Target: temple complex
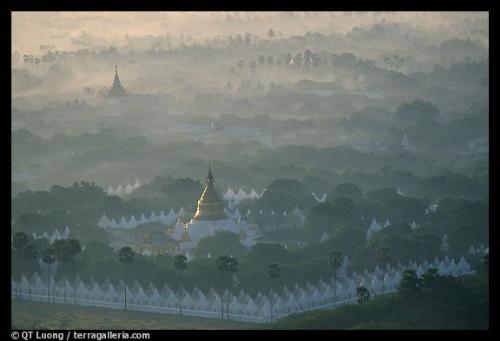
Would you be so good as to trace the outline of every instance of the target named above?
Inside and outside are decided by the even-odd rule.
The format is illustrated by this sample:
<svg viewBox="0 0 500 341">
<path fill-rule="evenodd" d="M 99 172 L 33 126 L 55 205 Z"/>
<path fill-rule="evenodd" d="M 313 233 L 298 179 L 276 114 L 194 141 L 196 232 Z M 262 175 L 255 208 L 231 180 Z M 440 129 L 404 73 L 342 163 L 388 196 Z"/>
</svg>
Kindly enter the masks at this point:
<svg viewBox="0 0 500 341">
<path fill-rule="evenodd" d="M 187 251 L 195 248 L 200 239 L 207 236 L 212 236 L 219 231 L 228 231 L 239 235 L 241 244 L 247 247 L 251 247 L 255 244 L 254 240 L 258 237 L 256 232 L 245 220 L 240 218 L 236 220 L 228 217 L 225 211 L 224 203 L 216 191 L 214 185 L 215 181 L 211 170 L 211 166 L 209 165 L 208 175 L 205 181 L 205 187 L 198 201 L 196 213 L 190 221 L 186 222 L 178 221 L 174 228 L 172 235 L 173 239 L 179 241 L 179 249 L 182 251 Z"/>
</svg>

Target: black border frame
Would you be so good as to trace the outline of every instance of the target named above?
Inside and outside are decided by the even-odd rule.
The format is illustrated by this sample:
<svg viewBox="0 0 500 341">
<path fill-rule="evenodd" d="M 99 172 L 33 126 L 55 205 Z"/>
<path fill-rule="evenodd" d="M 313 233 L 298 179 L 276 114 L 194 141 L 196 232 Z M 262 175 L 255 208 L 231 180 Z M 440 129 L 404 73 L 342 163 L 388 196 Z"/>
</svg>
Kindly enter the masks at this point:
<svg viewBox="0 0 500 341">
<path fill-rule="evenodd" d="M 0 19 L 2 44 L 0 49 L 2 66 L 1 79 L 3 100 L 1 101 L 4 122 L 1 126 L 5 131 L 0 135 L 3 141 L 2 146 L 9 150 L 2 155 L 8 155 L 11 162 L 11 12 L 18 11 L 184 11 L 303 11 L 489 11 L 490 46 L 489 51 L 490 69 L 490 140 L 490 171 L 493 167 L 494 144 L 496 140 L 493 129 L 496 122 L 495 113 L 495 97 L 491 97 L 492 91 L 495 87 L 496 74 L 495 55 L 497 44 L 495 38 L 495 19 L 497 19 L 497 11 L 488 1 L 462 2 L 448 2 L 421 0 L 413 3 L 390 1 L 383 3 L 372 1 L 359 2 L 355 4 L 347 2 L 338 3 L 300 2 L 266 2 L 265 5 L 254 3 L 228 3 L 217 4 L 210 2 L 199 3 L 189 2 L 177 2 L 149 1 L 131 2 L 110 0 L 106 2 L 91 0 L 83 2 L 47 2 L 28 0 L 16 2 L 8 0 L 0 3 Z M 299 330 L 295 331 L 267 330 L 236 331 L 232 330 L 216 331 L 204 331 L 203 336 L 225 336 L 234 337 L 243 332 L 249 336 L 256 333 L 287 334 L 300 337 L 308 333 L 313 333 L 318 336 L 361 337 L 379 336 L 384 337 L 414 337 L 420 339 L 433 335 L 438 337 L 461 336 L 468 338 L 493 336 L 497 329 L 495 322 L 497 317 L 494 311 L 497 295 L 495 291 L 490 289 L 490 329 L 486 331 L 446 331 L 442 330 L 426 331 L 401 330 L 397 331 L 343 331 Z M 8 261 L 2 272 L 2 307 L 11 313 L 10 277 L 11 270 L 10 253 L 10 238 L 6 237 L 7 229 L 4 225 L 3 252 L 4 263 Z M 6 197 L 10 189 L 11 167 L 5 164 L 1 168 L 6 174 L 2 176 L 4 185 L 2 193 L 9 201 L 9 205 L 1 205 L 6 211 L 1 217 L 11 217 L 10 206 L 10 196 Z M 497 231 L 495 231 L 494 216 L 490 214 L 490 258 L 490 269 L 496 269 L 497 261 L 496 249 L 491 247 L 496 244 Z M 163 340 L 176 334 L 195 336 L 197 331 L 143 330 L 137 330 L 151 333 L 151 339 Z M 11 319 L 4 319 L 2 321 L 6 338 L 11 339 Z M 497 193 L 495 179 L 490 177 L 490 208 L 494 198 L 491 194 Z M 495 271 L 490 271 L 490 288 L 496 282 Z M 10 223 L 5 221 L 5 225 Z"/>
</svg>

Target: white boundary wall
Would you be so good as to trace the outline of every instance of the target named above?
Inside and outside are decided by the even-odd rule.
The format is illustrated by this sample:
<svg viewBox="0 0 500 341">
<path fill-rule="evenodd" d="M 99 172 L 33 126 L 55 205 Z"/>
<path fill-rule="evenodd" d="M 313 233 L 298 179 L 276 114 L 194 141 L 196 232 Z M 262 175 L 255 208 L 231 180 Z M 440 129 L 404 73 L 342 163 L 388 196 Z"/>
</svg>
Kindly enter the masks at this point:
<svg viewBox="0 0 500 341">
<path fill-rule="evenodd" d="M 377 267 L 371 272 L 365 270 L 360 274 L 355 273 L 339 278 L 336 292 L 337 300 L 335 307 L 345 304 L 353 304 L 357 302 L 356 291 L 357 286 L 365 286 L 373 297 L 382 293 L 382 274 L 385 274 L 384 285 L 384 294 L 394 292 L 405 270 L 414 269 L 419 277 L 429 268 L 436 268 L 440 275 L 460 276 L 474 273 L 470 265 L 462 256 L 458 262 L 445 256 L 442 260 L 436 259 L 432 262 L 424 262 L 418 265 L 411 261 L 405 266 L 400 264 L 395 268 L 387 266 L 384 272 Z M 221 297 L 211 288 L 207 294 L 195 288 L 191 293 L 177 294 L 166 286 L 161 292 L 151 284 L 145 290 L 136 281 L 127 291 L 127 309 L 140 311 L 171 314 L 180 314 L 179 303 L 182 296 L 182 315 L 210 318 L 221 318 Z M 107 281 L 100 285 L 95 282 L 85 283 L 77 280 L 76 289 L 68 282 L 55 284 L 51 279 L 50 292 L 50 303 L 73 304 L 118 309 L 124 309 L 123 283 L 117 290 Z M 308 282 L 302 286 L 296 284 L 290 289 L 285 286 L 279 290 L 279 294 L 273 295 L 273 320 L 295 313 L 321 309 L 329 309 L 333 307 L 333 285 L 320 280 L 315 286 Z M 249 322 L 269 322 L 271 318 L 271 295 L 259 293 L 253 298 L 242 290 L 239 294 L 230 293 L 229 300 L 230 320 Z M 18 282 L 11 278 L 11 296 L 18 299 L 48 302 L 47 287 L 47 280 L 43 281 L 36 273 L 29 281 L 24 275 Z M 228 319 L 226 306 L 228 292 L 224 292 L 224 319 Z"/>
</svg>

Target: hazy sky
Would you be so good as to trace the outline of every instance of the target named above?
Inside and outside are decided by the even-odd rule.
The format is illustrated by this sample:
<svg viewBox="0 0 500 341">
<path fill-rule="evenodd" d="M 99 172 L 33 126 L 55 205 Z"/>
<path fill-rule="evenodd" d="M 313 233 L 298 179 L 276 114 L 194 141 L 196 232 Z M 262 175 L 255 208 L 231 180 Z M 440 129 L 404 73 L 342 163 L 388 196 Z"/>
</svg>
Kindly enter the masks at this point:
<svg viewBox="0 0 500 341">
<path fill-rule="evenodd" d="M 23 53 L 39 53 L 39 45 L 54 45 L 57 49 L 73 50 L 85 47 L 75 42 L 83 37 L 92 42 L 94 46 L 114 44 L 122 44 L 126 35 L 134 36 L 171 34 L 177 36 L 182 33 L 197 38 L 203 38 L 207 36 L 225 35 L 249 32 L 264 37 L 270 27 L 282 33 L 284 37 L 296 34 L 303 34 L 308 31 L 318 31 L 324 33 L 346 33 L 354 27 L 361 27 L 385 20 L 387 22 L 407 22 L 425 31 L 440 30 L 460 34 L 460 25 L 465 23 L 472 24 L 478 19 L 488 19 L 488 13 L 484 12 L 355 12 L 299 12 L 13 12 L 12 17 L 13 50 L 17 50 Z"/>
</svg>

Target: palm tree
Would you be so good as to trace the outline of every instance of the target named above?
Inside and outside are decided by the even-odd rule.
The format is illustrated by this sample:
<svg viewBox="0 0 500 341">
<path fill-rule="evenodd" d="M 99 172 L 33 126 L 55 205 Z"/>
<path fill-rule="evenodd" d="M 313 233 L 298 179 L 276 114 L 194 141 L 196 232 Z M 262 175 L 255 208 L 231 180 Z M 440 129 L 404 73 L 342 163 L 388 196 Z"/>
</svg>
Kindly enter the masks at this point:
<svg viewBox="0 0 500 341">
<path fill-rule="evenodd" d="M 267 34 L 270 39 L 274 38 L 276 34 L 275 35 L 275 31 L 271 28 L 269 29 Z"/>
<path fill-rule="evenodd" d="M 273 321 L 273 307 L 274 287 L 274 279 L 280 277 L 281 273 L 281 271 L 278 265 L 276 264 L 270 264 L 267 269 L 266 272 L 270 278 L 271 280 L 271 302 L 270 300 L 271 306 L 271 324 Z"/>
<path fill-rule="evenodd" d="M 119 251 L 119 262 L 124 264 L 124 309 L 126 312 L 127 308 L 127 276 L 126 278 L 127 272 L 127 264 L 132 263 L 134 259 L 135 252 L 134 251 L 131 247 L 122 247 Z"/>
<path fill-rule="evenodd" d="M 24 63 L 28 65 L 28 64 L 32 63 L 32 60 L 33 56 L 25 54 L 24 53 L 23 58 Z"/>
<path fill-rule="evenodd" d="M 227 264 L 228 282 L 228 294 L 227 311 L 227 315 L 229 320 L 229 314 L 230 294 L 230 288 L 232 279 L 234 275 L 238 270 L 238 266 L 239 264 L 238 260 L 231 255 L 228 260 Z"/>
<path fill-rule="evenodd" d="M 378 259 L 381 264 L 382 268 L 382 282 L 381 295 L 385 294 L 384 293 L 384 289 L 385 273 L 387 263 L 389 260 L 389 248 L 385 247 L 382 248 L 378 250 Z"/>
<path fill-rule="evenodd" d="M 26 246 L 28 242 L 28 238 L 25 232 L 18 232 L 13 235 L 12 240 L 13 250 L 18 259 L 22 258 L 23 253 Z M 14 267 L 13 276 L 18 281 L 17 288 L 17 294 L 20 299 L 21 296 L 21 281 L 20 281 L 22 274 L 21 272 L 22 270 L 20 266 Z"/>
<path fill-rule="evenodd" d="M 34 61 L 34 66 L 35 64 L 36 68 L 38 68 L 38 64 L 39 66 L 41 60 L 40 59 L 39 57 L 35 57 L 33 61 Z"/>
<path fill-rule="evenodd" d="M 28 262 L 28 270 L 27 272 L 28 278 L 31 278 L 35 271 L 37 258 L 38 253 L 36 247 L 33 245 L 28 245 L 24 248 L 23 252 L 23 256 L 24 260 Z M 31 299 L 31 280 L 28 280 L 28 299 Z"/>
<path fill-rule="evenodd" d="M 53 244 L 55 251 L 57 260 L 61 263 L 61 271 L 64 275 L 64 284 L 65 288 L 64 295 L 64 303 L 68 302 L 67 301 L 67 276 L 66 278 L 67 270 L 67 264 L 71 262 L 77 254 L 81 252 L 81 246 L 79 241 L 75 239 L 69 239 L 63 240 L 56 240 Z"/>
<path fill-rule="evenodd" d="M 358 303 L 362 303 L 368 301 L 370 298 L 370 294 L 369 290 L 366 287 L 360 286 L 356 288 L 356 294 L 358 298 Z"/>
<path fill-rule="evenodd" d="M 48 302 L 50 302 L 50 294 L 51 266 L 56 260 L 56 256 L 55 249 L 51 246 L 49 246 L 44 252 L 42 259 L 48 266 L 47 279 L 47 284 Z"/>
<path fill-rule="evenodd" d="M 13 242 L 12 240 L 14 250 L 18 255 L 22 254 L 22 253 L 28 242 L 28 238 L 25 232 L 18 232 L 13 235 Z"/>
<path fill-rule="evenodd" d="M 340 251 L 335 251 L 330 254 L 329 259 L 329 263 L 334 273 L 333 280 L 334 278 L 333 295 L 333 308 L 335 308 L 336 304 L 336 296 L 337 282 L 338 270 L 342 265 L 342 255 Z"/>
<path fill-rule="evenodd" d="M 226 264 L 225 266 L 226 261 L 226 259 L 225 261 L 226 256 L 220 256 L 222 257 L 218 257 L 216 261 L 216 266 L 218 270 L 222 273 L 223 278 L 223 282 L 225 282 Z M 223 321 L 224 310 L 223 305 L 224 293 L 224 289 L 222 285 L 221 296 L 221 318 Z"/>
<path fill-rule="evenodd" d="M 229 320 L 229 299 L 230 297 L 229 292 L 232 275 L 238 271 L 237 266 L 238 268 L 238 260 L 231 256 L 220 256 L 216 261 L 217 270 L 221 271 L 226 278 L 227 301 L 226 310 L 228 318 Z M 223 294 L 222 299 L 223 301 Z M 223 313 L 222 316 L 223 319 Z"/>
<path fill-rule="evenodd" d="M 181 284 L 182 272 L 186 269 L 187 265 L 187 260 L 186 256 L 182 255 L 176 255 L 174 259 L 174 266 L 178 272 L 179 274 L 179 281 Z M 182 302 L 183 298 L 181 294 L 181 296 L 179 299 L 179 303 L 180 313 L 182 316 Z M 182 289 L 182 284 L 181 287 Z"/>
</svg>

